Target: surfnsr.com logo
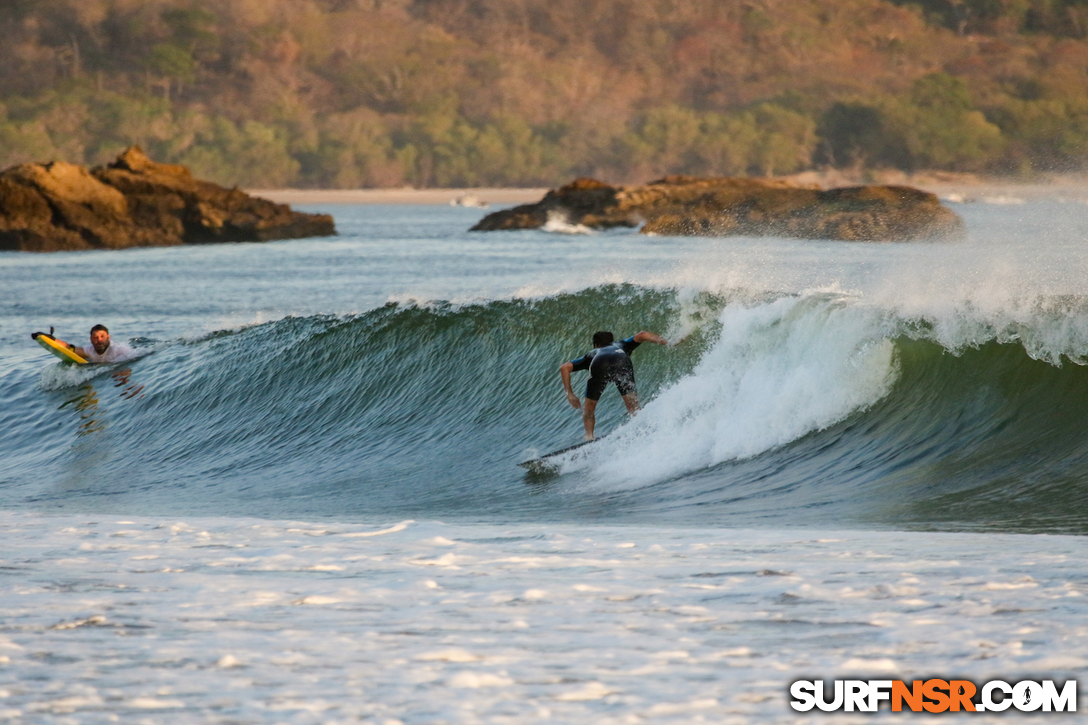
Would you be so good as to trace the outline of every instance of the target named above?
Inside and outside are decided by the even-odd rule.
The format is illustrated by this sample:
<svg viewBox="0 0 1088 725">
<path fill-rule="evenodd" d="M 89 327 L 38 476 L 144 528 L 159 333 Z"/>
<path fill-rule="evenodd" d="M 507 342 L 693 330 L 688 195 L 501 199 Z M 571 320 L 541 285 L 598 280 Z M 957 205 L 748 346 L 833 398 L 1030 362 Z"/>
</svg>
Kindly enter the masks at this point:
<svg viewBox="0 0 1088 725">
<path fill-rule="evenodd" d="M 969 680 L 913 680 L 909 685 L 901 680 L 835 680 L 832 688 L 826 689 L 822 680 L 797 680 L 790 685 L 791 708 L 805 713 L 817 707 L 820 711 L 877 712 L 885 702 L 892 712 L 910 711 L 935 713 L 950 712 L 1001 712 L 1011 709 L 1022 712 L 1077 712 L 1077 680 L 1068 680 L 1059 688 L 1053 680 L 1025 680 L 1012 684 L 999 680 L 990 681 L 979 687 Z"/>
</svg>

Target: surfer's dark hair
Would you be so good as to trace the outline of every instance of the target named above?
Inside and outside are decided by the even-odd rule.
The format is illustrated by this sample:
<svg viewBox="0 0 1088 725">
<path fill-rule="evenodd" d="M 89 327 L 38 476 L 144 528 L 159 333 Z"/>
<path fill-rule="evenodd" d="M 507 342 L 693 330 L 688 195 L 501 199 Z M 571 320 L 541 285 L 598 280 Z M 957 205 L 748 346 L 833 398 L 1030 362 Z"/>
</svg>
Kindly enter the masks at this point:
<svg viewBox="0 0 1088 725">
<path fill-rule="evenodd" d="M 98 331 L 103 331 L 109 334 L 108 328 L 101 324 L 97 324 L 91 328 L 90 333 L 92 335 Z"/>
<path fill-rule="evenodd" d="M 614 336 L 612 332 L 608 331 L 598 331 L 593 334 L 592 341 L 594 348 L 601 348 L 613 344 L 614 340 Z"/>
</svg>

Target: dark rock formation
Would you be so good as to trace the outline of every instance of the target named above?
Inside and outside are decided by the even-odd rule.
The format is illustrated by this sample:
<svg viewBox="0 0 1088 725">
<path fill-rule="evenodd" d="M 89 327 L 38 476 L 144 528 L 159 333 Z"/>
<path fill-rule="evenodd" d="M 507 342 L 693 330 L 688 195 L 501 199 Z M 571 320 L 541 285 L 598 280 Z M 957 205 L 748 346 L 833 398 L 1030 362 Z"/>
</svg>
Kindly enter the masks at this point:
<svg viewBox="0 0 1088 725">
<path fill-rule="evenodd" d="M 481 231 L 543 227 L 550 216 L 558 215 L 566 222 L 596 228 L 643 225 L 643 234 L 721 236 L 740 235 L 864 241 L 902 241 L 949 238 L 963 235 L 965 228 L 961 218 L 941 204 L 935 195 L 905 186 L 864 186 L 824 190 L 779 180 L 736 178 L 700 178 L 673 176 L 638 187 L 617 188 L 586 178 L 549 192 L 541 201 L 486 215 L 472 230 Z"/>
<path fill-rule="evenodd" d="M 166 246 L 190 243 L 256 241 L 333 235 L 336 231 L 331 215 L 296 213 L 287 206 L 252 197 L 239 190 L 225 188 L 193 178 L 185 167 L 152 162 L 138 147 L 128 148 L 113 164 L 91 170 L 62 162 L 20 165 L 0 172 L 0 250 L 49 251 L 126 248 L 140 246 Z"/>
<path fill-rule="evenodd" d="M 484 217 L 471 231 L 488 231 L 539 228 L 547 222 L 550 216 L 559 215 L 571 223 L 580 223 L 597 228 L 606 228 L 612 226 L 637 226 L 639 220 L 620 209 L 617 197 L 623 190 L 592 179 L 580 178 L 567 185 L 547 192 L 541 201 L 495 212 Z"/>
</svg>

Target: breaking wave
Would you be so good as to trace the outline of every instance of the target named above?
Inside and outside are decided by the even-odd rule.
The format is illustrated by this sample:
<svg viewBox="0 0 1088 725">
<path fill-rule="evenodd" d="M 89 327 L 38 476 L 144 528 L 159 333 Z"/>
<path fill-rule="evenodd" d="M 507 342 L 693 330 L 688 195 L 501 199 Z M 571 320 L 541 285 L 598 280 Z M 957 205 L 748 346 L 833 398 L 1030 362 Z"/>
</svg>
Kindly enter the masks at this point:
<svg viewBox="0 0 1088 725">
<path fill-rule="evenodd" d="M 703 526 L 819 525 L 1088 532 L 1088 302 L 1073 298 L 1043 300 L 1012 317 L 955 308 L 938 316 L 908 315 L 832 289 L 785 295 L 610 285 L 531 300 L 499 300 L 466 305 L 397 303 L 358 315 L 288 318 L 189 340 L 140 341 L 151 354 L 126 366 L 88 370 L 55 365 L 10 381 L 11 403 L 0 414 L 0 495 L 3 505 L 158 514 L 220 514 L 287 518 L 397 516 L 438 519 L 662 522 Z M 582 421 L 562 395 L 557 366 L 587 351 L 589 333 L 605 326 L 624 336 L 649 328 L 681 342 L 667 348 L 646 344 L 633 354 L 643 411 L 628 419 L 616 393 L 607 391 L 598 409 L 598 429 L 611 432 L 605 440 L 561 458 L 549 475 L 527 474 L 516 462 L 579 441 Z"/>
</svg>

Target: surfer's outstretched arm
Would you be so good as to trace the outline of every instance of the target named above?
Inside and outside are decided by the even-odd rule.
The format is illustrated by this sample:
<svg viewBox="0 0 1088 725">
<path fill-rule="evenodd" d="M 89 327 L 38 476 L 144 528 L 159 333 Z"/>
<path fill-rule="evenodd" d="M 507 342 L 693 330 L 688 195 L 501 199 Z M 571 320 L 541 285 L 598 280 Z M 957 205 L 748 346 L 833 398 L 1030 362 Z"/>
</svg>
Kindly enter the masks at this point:
<svg viewBox="0 0 1088 725">
<path fill-rule="evenodd" d="M 564 363 L 559 367 L 564 388 L 567 395 L 567 399 L 573 408 L 577 409 L 581 409 L 582 405 L 577 395 L 573 391 L 571 383 L 571 373 L 573 370 L 573 364 L 569 361 Z"/>
<path fill-rule="evenodd" d="M 637 343 L 650 342 L 662 345 L 668 345 L 668 341 L 664 338 L 652 332 L 646 331 L 640 331 L 633 336 L 633 341 Z"/>
</svg>

